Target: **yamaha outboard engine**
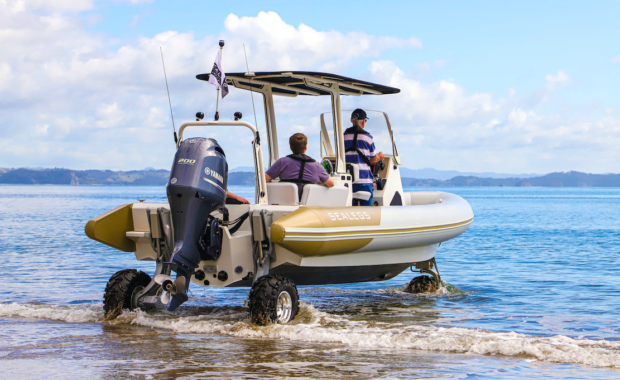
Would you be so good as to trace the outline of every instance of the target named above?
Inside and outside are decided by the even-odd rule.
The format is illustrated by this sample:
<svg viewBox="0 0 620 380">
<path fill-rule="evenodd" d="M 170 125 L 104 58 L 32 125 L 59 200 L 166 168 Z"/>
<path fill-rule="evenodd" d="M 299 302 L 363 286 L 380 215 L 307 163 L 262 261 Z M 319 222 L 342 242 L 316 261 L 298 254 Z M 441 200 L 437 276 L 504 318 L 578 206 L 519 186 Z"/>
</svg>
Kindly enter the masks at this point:
<svg viewBox="0 0 620 380">
<path fill-rule="evenodd" d="M 218 220 L 210 215 L 214 210 L 224 207 L 226 197 L 228 166 L 224 152 L 215 139 L 199 138 L 191 138 L 183 141 L 176 154 L 167 188 L 167 193 L 172 214 L 175 244 L 171 261 L 172 267 L 177 272 L 177 279 L 182 276 L 186 279 L 184 289 L 179 289 L 172 297 L 168 310 L 173 311 L 188 299 L 187 293 L 191 276 L 200 263 L 201 258 L 215 260 L 220 256 L 221 242 Z"/>
</svg>

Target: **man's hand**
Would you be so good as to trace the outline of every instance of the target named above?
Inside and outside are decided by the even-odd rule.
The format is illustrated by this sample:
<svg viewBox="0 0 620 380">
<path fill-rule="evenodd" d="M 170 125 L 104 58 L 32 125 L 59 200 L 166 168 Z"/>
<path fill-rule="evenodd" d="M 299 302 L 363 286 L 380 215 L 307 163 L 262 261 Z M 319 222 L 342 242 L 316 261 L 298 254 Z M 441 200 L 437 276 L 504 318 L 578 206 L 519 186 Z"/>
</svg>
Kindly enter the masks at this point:
<svg viewBox="0 0 620 380">
<path fill-rule="evenodd" d="M 244 198 L 240 197 L 241 196 L 234 195 L 234 198 L 240 202 L 244 204 L 249 204 L 250 202 Z"/>
<path fill-rule="evenodd" d="M 248 204 L 251 203 L 247 200 L 230 192 L 227 192 L 227 197 L 233 199 L 234 199 L 244 204 Z"/>
<path fill-rule="evenodd" d="M 385 156 L 383 152 L 379 152 L 376 156 L 370 159 L 370 162 L 374 164 L 375 163 L 383 159 Z"/>
</svg>

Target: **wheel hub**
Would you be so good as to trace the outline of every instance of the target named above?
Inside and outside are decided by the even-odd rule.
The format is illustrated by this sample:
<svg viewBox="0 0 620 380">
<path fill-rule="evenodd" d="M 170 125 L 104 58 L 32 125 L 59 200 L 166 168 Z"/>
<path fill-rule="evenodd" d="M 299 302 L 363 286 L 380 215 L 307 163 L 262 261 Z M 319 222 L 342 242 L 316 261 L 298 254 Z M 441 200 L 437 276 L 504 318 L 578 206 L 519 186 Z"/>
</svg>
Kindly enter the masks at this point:
<svg viewBox="0 0 620 380">
<path fill-rule="evenodd" d="M 291 319 L 292 309 L 292 299 L 290 295 L 287 291 L 282 291 L 278 297 L 276 308 L 276 318 L 278 323 L 287 323 Z"/>
<path fill-rule="evenodd" d="M 140 308 L 139 307 L 138 302 L 138 298 L 137 296 L 141 291 L 145 289 L 145 287 L 140 285 L 138 286 L 136 286 L 131 295 L 130 304 L 131 302 L 131 308 L 132 310 Z"/>
</svg>

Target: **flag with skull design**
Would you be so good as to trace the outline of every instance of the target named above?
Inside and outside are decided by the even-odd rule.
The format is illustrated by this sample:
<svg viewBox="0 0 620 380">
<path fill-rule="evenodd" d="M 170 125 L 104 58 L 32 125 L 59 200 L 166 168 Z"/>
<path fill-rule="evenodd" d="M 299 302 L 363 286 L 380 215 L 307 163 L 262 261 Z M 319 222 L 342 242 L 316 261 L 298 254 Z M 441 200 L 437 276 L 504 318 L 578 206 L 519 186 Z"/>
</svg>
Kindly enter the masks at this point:
<svg viewBox="0 0 620 380">
<path fill-rule="evenodd" d="M 213 68 L 209 77 L 209 82 L 217 87 L 222 89 L 222 96 L 221 94 L 222 99 L 229 93 L 229 89 L 226 80 L 224 71 L 222 69 L 221 62 L 220 51 L 218 51 L 215 62 Z"/>
</svg>

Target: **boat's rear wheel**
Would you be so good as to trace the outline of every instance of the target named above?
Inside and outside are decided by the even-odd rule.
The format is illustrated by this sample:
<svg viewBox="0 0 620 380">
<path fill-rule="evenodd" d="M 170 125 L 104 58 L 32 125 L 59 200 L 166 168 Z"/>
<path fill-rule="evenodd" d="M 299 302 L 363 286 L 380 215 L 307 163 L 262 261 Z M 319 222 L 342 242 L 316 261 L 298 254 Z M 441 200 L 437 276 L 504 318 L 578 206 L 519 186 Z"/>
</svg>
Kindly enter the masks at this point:
<svg viewBox="0 0 620 380">
<path fill-rule="evenodd" d="M 103 306 L 106 320 L 111 320 L 116 318 L 125 309 L 133 310 L 138 308 L 136 294 L 145 288 L 150 283 L 151 278 L 147 273 L 133 269 L 126 269 L 115 273 L 109 280 L 106 286 L 104 296 Z"/>
<path fill-rule="evenodd" d="M 285 277 L 278 275 L 267 275 L 260 278 L 255 282 L 249 295 L 250 322 L 259 325 L 267 325 L 273 323 L 285 324 L 294 319 L 299 310 L 299 298 L 297 289 L 293 281 Z"/>
</svg>

